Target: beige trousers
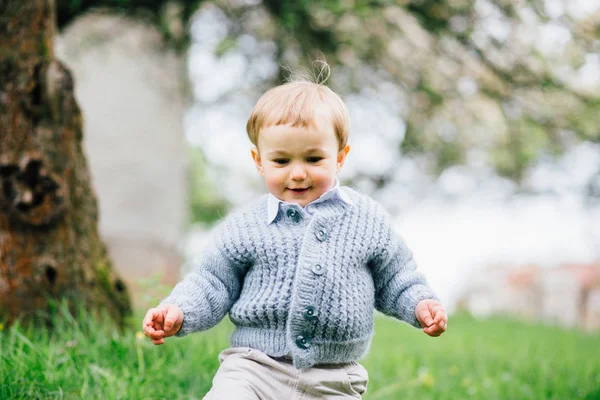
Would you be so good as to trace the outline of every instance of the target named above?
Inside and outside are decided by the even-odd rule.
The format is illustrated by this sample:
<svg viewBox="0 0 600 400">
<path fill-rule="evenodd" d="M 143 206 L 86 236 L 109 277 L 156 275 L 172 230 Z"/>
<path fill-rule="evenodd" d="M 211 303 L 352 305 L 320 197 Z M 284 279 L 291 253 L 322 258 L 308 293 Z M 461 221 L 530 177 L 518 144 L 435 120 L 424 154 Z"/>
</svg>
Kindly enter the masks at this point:
<svg viewBox="0 0 600 400">
<path fill-rule="evenodd" d="M 244 347 L 225 349 L 219 356 L 220 366 L 213 380 L 213 386 L 203 400 L 293 400 L 332 399 L 362 399 L 361 395 L 366 392 L 368 380 L 367 370 L 356 362 L 338 365 L 319 365 L 304 369 L 296 369 L 290 361 L 275 360 L 258 350 Z"/>
</svg>

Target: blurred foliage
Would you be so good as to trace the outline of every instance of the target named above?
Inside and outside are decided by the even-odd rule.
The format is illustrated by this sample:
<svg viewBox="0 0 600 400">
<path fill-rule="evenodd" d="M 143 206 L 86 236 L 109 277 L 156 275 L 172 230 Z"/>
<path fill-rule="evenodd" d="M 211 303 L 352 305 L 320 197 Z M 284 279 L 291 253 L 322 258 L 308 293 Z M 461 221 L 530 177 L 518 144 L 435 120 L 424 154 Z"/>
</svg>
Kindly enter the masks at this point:
<svg viewBox="0 0 600 400">
<path fill-rule="evenodd" d="M 188 179 L 189 185 L 189 208 L 190 216 L 187 220 L 191 223 L 203 223 L 210 224 L 222 218 L 227 212 L 230 206 L 226 199 L 218 195 L 218 191 L 214 186 L 214 180 L 207 177 L 205 165 L 206 163 L 202 150 L 198 148 L 188 147 L 188 159 L 190 164 L 188 169 L 189 173 Z"/>
<path fill-rule="evenodd" d="M 178 29 L 173 29 L 172 19 L 177 17 L 181 22 L 188 21 L 196 10 L 201 0 L 175 2 L 164 0 L 56 0 L 57 22 L 59 29 L 64 27 L 70 23 L 74 18 L 91 10 L 106 10 L 111 12 L 115 12 L 144 21 L 159 27 L 165 37 L 171 45 L 182 50 L 186 48 L 188 38 L 187 29 L 181 31 Z M 175 10 L 174 16 L 170 11 Z"/>
<path fill-rule="evenodd" d="M 449 166 L 469 162 L 469 152 L 474 149 L 486 154 L 486 162 L 500 174 L 520 182 L 528 168 L 541 156 L 556 156 L 577 141 L 600 142 L 600 91 L 577 77 L 600 51 L 600 9 L 585 16 L 570 11 L 568 1 L 547 2 L 540 0 L 339 0 L 335 1 L 289 0 L 246 1 L 242 0 L 189 1 L 139 0 L 57 0 L 58 20 L 61 26 L 93 6 L 117 10 L 145 18 L 160 26 L 169 43 L 183 50 L 190 42 L 188 25 L 198 9 L 217 8 L 228 18 L 226 37 L 214 48 L 219 57 L 242 47 L 238 39 L 249 36 L 261 43 L 272 43 L 276 46 L 275 57 L 280 69 L 270 83 L 281 82 L 287 74 L 282 65 L 296 69 L 323 55 L 332 66 L 331 86 L 343 94 L 359 92 L 369 87 L 377 91 L 377 83 L 393 82 L 403 89 L 408 105 L 398 111 L 407 124 L 407 133 L 401 151 L 423 159 L 432 173 L 438 173 Z M 552 8 L 550 3 L 561 4 L 562 9 Z M 387 177 L 372 176 L 375 181 Z M 252 54 L 245 54 L 251 63 Z"/>
</svg>

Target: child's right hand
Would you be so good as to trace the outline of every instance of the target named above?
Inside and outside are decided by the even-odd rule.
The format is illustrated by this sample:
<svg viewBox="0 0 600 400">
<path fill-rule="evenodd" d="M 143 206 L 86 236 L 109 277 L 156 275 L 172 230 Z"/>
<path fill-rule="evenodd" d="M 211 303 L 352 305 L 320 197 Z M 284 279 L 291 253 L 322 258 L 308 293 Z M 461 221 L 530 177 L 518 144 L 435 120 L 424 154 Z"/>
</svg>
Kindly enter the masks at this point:
<svg viewBox="0 0 600 400">
<path fill-rule="evenodd" d="M 146 336 L 148 336 L 155 345 L 164 344 L 164 338 L 175 335 L 181 328 L 184 316 L 182 311 L 177 305 L 169 304 L 164 304 L 148 310 L 143 320 L 143 329 Z"/>
</svg>

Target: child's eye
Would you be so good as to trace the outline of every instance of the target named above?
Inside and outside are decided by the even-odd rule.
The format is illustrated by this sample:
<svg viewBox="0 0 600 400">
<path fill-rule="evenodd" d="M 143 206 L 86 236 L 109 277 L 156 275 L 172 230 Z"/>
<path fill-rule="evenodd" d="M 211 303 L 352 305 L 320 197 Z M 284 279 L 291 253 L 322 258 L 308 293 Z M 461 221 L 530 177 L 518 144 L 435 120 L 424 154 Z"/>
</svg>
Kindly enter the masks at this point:
<svg viewBox="0 0 600 400">
<path fill-rule="evenodd" d="M 307 160 L 309 163 L 315 163 L 320 161 L 324 158 L 320 157 L 308 157 Z"/>
<path fill-rule="evenodd" d="M 273 162 L 275 162 L 277 164 L 283 165 L 288 163 L 288 160 L 286 159 L 281 158 L 279 159 L 274 159 Z"/>
</svg>

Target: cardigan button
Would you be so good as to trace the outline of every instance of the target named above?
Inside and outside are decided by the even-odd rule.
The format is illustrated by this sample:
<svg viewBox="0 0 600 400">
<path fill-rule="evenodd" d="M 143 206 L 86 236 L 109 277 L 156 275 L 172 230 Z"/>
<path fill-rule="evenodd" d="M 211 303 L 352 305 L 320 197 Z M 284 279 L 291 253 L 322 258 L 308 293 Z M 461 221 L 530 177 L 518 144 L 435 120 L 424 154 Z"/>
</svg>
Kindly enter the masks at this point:
<svg viewBox="0 0 600 400">
<path fill-rule="evenodd" d="M 316 307 L 310 305 L 305 307 L 303 315 L 306 320 L 313 320 L 317 318 L 318 314 Z"/>
<path fill-rule="evenodd" d="M 316 232 L 316 236 L 319 241 L 323 242 L 327 240 L 327 232 L 325 228 L 321 228 Z"/>
<path fill-rule="evenodd" d="M 296 223 L 300 221 L 301 217 L 300 213 L 297 211 L 291 208 L 287 210 L 287 215 L 292 221 L 296 222 Z"/>
<path fill-rule="evenodd" d="M 296 338 L 296 345 L 301 348 L 304 349 L 308 349 L 310 346 L 310 337 L 302 335 L 298 335 Z"/>
<path fill-rule="evenodd" d="M 317 264 L 313 265 L 312 269 L 311 269 L 314 274 L 319 276 L 324 274 L 325 270 L 324 266 L 320 264 Z"/>
</svg>

